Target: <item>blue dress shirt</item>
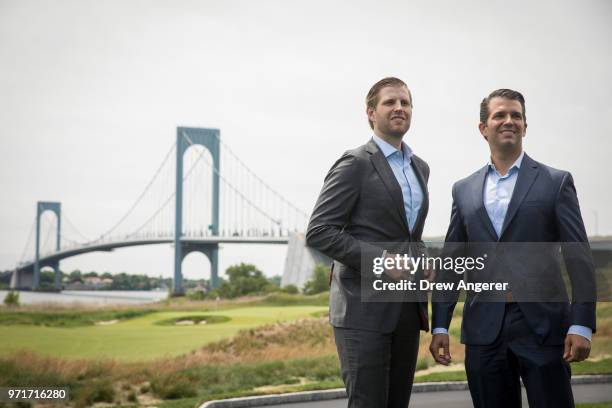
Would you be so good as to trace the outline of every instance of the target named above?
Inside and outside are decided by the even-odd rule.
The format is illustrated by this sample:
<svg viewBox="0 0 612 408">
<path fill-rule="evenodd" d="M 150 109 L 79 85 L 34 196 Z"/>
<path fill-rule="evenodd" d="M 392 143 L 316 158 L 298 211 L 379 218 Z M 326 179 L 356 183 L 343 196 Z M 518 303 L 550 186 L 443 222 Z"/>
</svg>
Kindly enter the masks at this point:
<svg viewBox="0 0 612 408">
<path fill-rule="evenodd" d="M 503 223 L 518 176 L 519 171 L 524 155 L 523 151 L 505 175 L 503 176 L 498 172 L 493 163 L 489 160 L 487 177 L 483 193 L 483 200 L 488 215 L 499 238 L 501 234 Z"/>
<path fill-rule="evenodd" d="M 401 188 L 406 216 L 410 230 L 413 231 L 424 197 L 422 189 L 414 170 L 411 165 L 411 158 L 414 152 L 403 141 L 401 150 L 399 150 L 378 136 L 374 135 L 373 139 L 380 149 L 387 160 Z"/>
<path fill-rule="evenodd" d="M 483 194 L 484 204 L 488 215 L 499 238 L 501 234 L 502 227 L 518 176 L 521 164 L 524 156 L 524 151 L 520 155 L 512 165 L 506 174 L 502 176 L 497 170 L 491 160 L 488 164 L 488 171 Z M 584 337 L 591 341 L 592 337 L 592 330 L 588 327 L 577 325 L 572 325 L 568 330 L 568 334 L 576 334 Z M 434 328 L 431 334 L 448 334 L 447 330 L 443 328 Z"/>
</svg>

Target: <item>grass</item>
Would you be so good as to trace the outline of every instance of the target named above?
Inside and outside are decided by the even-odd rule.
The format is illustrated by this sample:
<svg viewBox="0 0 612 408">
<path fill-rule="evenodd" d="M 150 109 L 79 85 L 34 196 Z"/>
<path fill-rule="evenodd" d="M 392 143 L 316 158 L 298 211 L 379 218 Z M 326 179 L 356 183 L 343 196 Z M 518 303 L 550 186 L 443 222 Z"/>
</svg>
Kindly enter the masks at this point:
<svg viewBox="0 0 612 408">
<path fill-rule="evenodd" d="M 597 306 L 596 314 L 597 320 L 603 319 L 610 318 L 612 317 L 612 304 L 608 302 L 604 303 L 598 303 Z"/>
<path fill-rule="evenodd" d="M 279 321 L 295 320 L 324 309 L 318 306 L 288 306 L 284 307 L 262 306 L 251 306 L 204 312 L 162 311 L 149 313 L 113 324 L 104 326 L 50 327 L 34 325 L 0 325 L 0 355 L 5 355 L 22 349 L 32 350 L 45 355 L 67 358 L 84 358 L 89 359 L 110 358 L 126 361 L 137 361 L 150 360 L 166 356 L 176 356 L 198 348 L 208 343 L 230 338 L 242 330 Z M 194 325 L 190 326 L 162 325 L 156 323 L 172 320 L 182 320 L 196 316 L 225 316 L 231 320 L 211 325 Z"/>
<path fill-rule="evenodd" d="M 225 397 L 335 387 L 341 386 L 338 363 L 329 325 L 326 319 L 303 318 L 298 320 L 277 322 L 254 328 L 245 328 L 232 337 L 208 344 L 181 356 L 136 363 L 126 363 L 110 360 L 80 360 L 41 356 L 33 353 L 16 353 L 0 358 L 0 386 L 21 385 L 61 385 L 70 387 L 76 406 L 86 406 L 99 401 L 127 404 L 146 396 L 158 400 L 182 400 L 179 404 L 170 403 L 166 406 L 191 406 L 200 401 Z M 245 315 L 247 311 L 251 314 L 260 316 L 261 307 L 223 310 L 224 314 Z M 293 306 L 274 309 L 287 311 L 297 309 Z"/>
<path fill-rule="evenodd" d="M 571 364 L 572 375 L 583 375 L 604 374 L 608 374 L 612 373 L 612 358 L 608 358 L 596 361 L 590 360 Z M 450 381 L 466 381 L 467 379 L 464 369 L 456 370 L 450 370 L 431 373 L 423 375 L 417 375 L 414 382 L 427 382 Z"/>
<path fill-rule="evenodd" d="M 329 292 L 325 292 L 315 295 L 292 294 L 280 293 L 275 293 L 255 302 L 255 304 L 274 306 L 305 305 L 316 306 L 323 306 L 327 307 L 329 304 Z"/>
<path fill-rule="evenodd" d="M 311 297 L 278 294 L 265 298 L 240 299 L 234 302 L 190 302 L 183 299 L 171 300 L 168 305 L 148 306 L 151 312 L 108 326 L 49 327 L 32 324 L 0 326 L 0 386 L 17 385 L 70 386 L 74 406 L 78 407 L 101 403 L 123 406 L 144 405 L 173 408 L 190 408 L 208 400 L 250 395 L 257 395 L 343 387 L 333 337 L 327 318 L 326 295 Z M 592 359 L 572 365 L 573 375 L 612 373 L 612 304 L 599 304 L 598 309 L 598 329 L 593 345 Z M 442 371 L 435 365 L 428 351 L 430 334 L 421 334 L 416 382 L 465 380 L 465 373 L 460 365 Z M 463 346 L 454 335 L 450 342 L 454 362 L 461 363 L 463 359 Z M 209 325 L 176 326 L 175 321 L 203 319 L 226 320 Z M 6 351 L 6 343 L 14 344 L 28 340 L 31 352 Z M 451 335 L 459 332 L 461 304 L 457 306 L 451 328 Z M 604 404 L 582 404 L 582 408 L 610 407 Z M 42 310 L 27 309 L 24 313 L 38 313 Z M 68 349 L 63 357 L 57 346 Z M 67 332 L 67 338 L 58 337 Z"/>
<path fill-rule="evenodd" d="M 103 362 L 73 361 L 42 357 L 32 354 L 23 354 L 0 359 L 0 386 L 66 386 L 70 388 L 72 398 L 76 406 L 88 406 L 96 402 L 108 402 L 125 404 L 137 397 L 136 392 L 164 400 L 189 399 L 196 397 L 201 401 L 239 395 L 254 395 L 301 389 L 319 388 L 323 385 L 336 387 L 340 385 L 338 361 L 335 355 L 308 358 L 229 364 L 201 364 L 197 358 L 192 356 L 139 364 L 121 364 L 110 361 Z M 218 345 L 217 349 L 237 350 L 243 354 L 247 350 L 227 343 L 225 347 Z"/>
<path fill-rule="evenodd" d="M 600 360 L 588 359 L 584 361 L 576 363 L 571 363 L 572 375 L 602 374 L 612 374 L 612 358 L 606 358 Z"/>
<path fill-rule="evenodd" d="M 424 382 L 431 382 L 454 381 L 467 381 L 466 377 L 465 370 L 461 369 L 456 371 L 445 371 L 432 373 L 415 377 L 415 382 L 423 383 Z"/>
<path fill-rule="evenodd" d="M 99 322 L 118 320 L 124 321 L 152 313 L 152 310 L 122 310 L 114 311 L 110 310 L 106 311 L 45 311 L 26 312 L 10 310 L 0 313 L 0 326 L 30 325 L 37 326 L 70 328 L 86 326 L 92 326 Z"/>
<path fill-rule="evenodd" d="M 203 398 L 211 398 L 219 394 L 232 394 L 243 391 L 253 391 L 264 394 L 265 390 L 256 391 L 260 387 L 292 385 L 317 381 L 329 381 L 338 379 L 338 364 L 336 356 L 324 356 L 315 358 L 286 360 L 246 364 L 224 365 L 200 365 L 166 375 L 159 375 L 152 382 L 152 388 L 155 393 L 165 399 L 199 396 Z"/>
<path fill-rule="evenodd" d="M 0 357 L 0 386 L 15 385 L 68 385 L 71 389 L 76 406 L 89 406 L 97 401 L 127 405 L 146 398 L 154 401 L 153 405 L 163 407 L 191 407 L 208 400 L 250 395 L 257 395 L 343 387 L 328 319 L 324 318 L 304 318 L 294 321 L 279 322 L 242 330 L 233 337 L 210 343 L 185 355 L 138 363 L 123 363 L 108 360 L 96 361 L 47 358 L 31 354 L 9 356 L 4 359 Z M 612 358 L 604 358 L 571 365 L 575 374 L 612 372 Z M 417 375 L 416 382 L 466 380 L 464 371 L 456 367 L 448 371 Z M 419 368 L 430 366 L 425 359 L 419 359 Z M 422 335 L 422 342 L 426 343 L 430 337 Z M 231 309 L 236 313 L 242 309 Z"/>
</svg>

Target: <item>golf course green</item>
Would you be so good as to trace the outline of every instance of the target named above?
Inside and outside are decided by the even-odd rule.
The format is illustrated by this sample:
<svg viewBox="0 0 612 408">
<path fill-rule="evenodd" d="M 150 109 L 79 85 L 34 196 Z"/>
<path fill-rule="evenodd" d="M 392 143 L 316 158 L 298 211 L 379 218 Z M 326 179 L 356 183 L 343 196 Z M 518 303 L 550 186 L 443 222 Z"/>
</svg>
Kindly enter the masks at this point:
<svg viewBox="0 0 612 408">
<path fill-rule="evenodd" d="M 145 361 L 167 356 L 174 356 L 187 353 L 208 343 L 231 337 L 241 330 L 281 321 L 293 320 L 309 316 L 313 313 L 326 310 L 325 306 L 254 306 L 213 311 L 167 311 L 155 312 L 136 318 L 115 322 L 101 322 L 97 325 L 67 328 L 29 325 L 0 325 L 0 356 L 24 349 L 44 355 L 74 359 L 93 359 L 106 358 L 124 361 Z M 230 319 L 218 319 L 212 324 L 198 324 L 185 318 L 199 315 L 206 316 L 223 316 Z M 166 324 L 171 319 L 178 320 L 177 324 Z"/>
</svg>

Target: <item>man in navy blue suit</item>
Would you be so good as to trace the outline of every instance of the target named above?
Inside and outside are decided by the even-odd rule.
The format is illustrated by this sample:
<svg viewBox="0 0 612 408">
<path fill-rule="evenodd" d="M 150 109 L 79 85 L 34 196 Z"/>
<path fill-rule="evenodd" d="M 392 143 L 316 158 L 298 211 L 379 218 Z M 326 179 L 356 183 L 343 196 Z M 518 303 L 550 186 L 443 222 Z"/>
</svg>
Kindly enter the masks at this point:
<svg viewBox="0 0 612 408">
<path fill-rule="evenodd" d="M 475 407 L 521 407 L 520 377 L 525 385 L 529 405 L 533 407 L 574 407 L 569 362 L 585 360 L 589 355 L 591 338 L 595 330 L 595 286 L 594 269 L 572 177 L 568 172 L 551 168 L 532 159 L 523 151 L 522 143 L 527 128 L 524 97 L 518 91 L 499 88 L 481 102 L 479 130 L 489 145 L 491 156 L 488 165 L 454 184 L 451 219 L 445 241 L 449 243 L 494 243 L 512 256 L 513 245 L 521 242 L 532 248 L 545 243 L 559 243 L 569 249 L 563 252 L 566 267 L 573 289 L 572 303 L 563 300 L 545 301 L 533 298 L 527 299 L 513 297 L 512 288 L 498 302 L 487 302 L 469 293 L 464 306 L 461 340 L 466 346 L 465 364 L 469 387 Z M 454 292 L 449 300 L 434 293 L 432 321 L 433 333 L 430 350 L 437 363 L 447 365 L 451 362 L 448 331 L 458 294 Z M 565 287 L 560 278 L 556 283 L 546 277 L 541 287 L 555 283 Z M 527 280 L 536 275 L 548 273 L 549 269 L 534 274 L 530 271 L 523 275 Z M 553 268 L 549 276 L 561 277 L 559 268 Z M 505 270 L 511 274 L 518 269 L 515 264 Z M 516 278 L 514 288 L 521 286 Z"/>
</svg>

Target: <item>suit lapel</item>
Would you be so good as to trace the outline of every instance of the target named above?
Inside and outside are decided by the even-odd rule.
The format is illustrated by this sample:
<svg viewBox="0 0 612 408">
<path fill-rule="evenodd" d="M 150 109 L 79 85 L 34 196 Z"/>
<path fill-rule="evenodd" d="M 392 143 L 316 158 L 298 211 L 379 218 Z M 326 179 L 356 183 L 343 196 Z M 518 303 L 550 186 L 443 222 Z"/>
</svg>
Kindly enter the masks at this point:
<svg viewBox="0 0 612 408">
<path fill-rule="evenodd" d="M 514 190 L 504 220 L 500 237 L 500 241 L 512 220 L 530 188 L 534 182 L 538 174 L 538 164 L 525 154 L 523 158 Z"/>
<path fill-rule="evenodd" d="M 474 205 L 478 216 L 481 220 L 487 231 L 491 236 L 494 242 L 498 240 L 497 234 L 486 210 L 484 203 L 484 190 L 486 182 L 486 178 L 488 173 L 488 164 L 477 173 L 475 180 L 472 184 L 473 191 L 472 191 L 471 195 L 474 201 Z"/>
<path fill-rule="evenodd" d="M 409 231 L 408 223 L 406 217 L 402 192 L 397 180 L 386 159 L 373 140 L 370 140 L 366 146 L 366 150 L 371 153 L 371 162 L 378 173 L 385 187 L 389 193 L 402 220 L 407 231 Z"/>
<path fill-rule="evenodd" d="M 423 194 L 423 201 L 417 215 L 417 219 L 414 225 L 415 231 L 412 231 L 413 235 L 417 231 L 422 224 L 422 220 L 423 216 L 427 213 L 429 204 L 427 184 L 424 178 L 421 170 L 413 156 L 413 158 L 411 161 L 411 165 L 416 175 L 422 190 Z"/>
</svg>

